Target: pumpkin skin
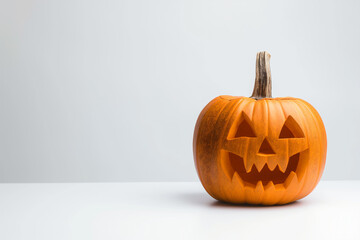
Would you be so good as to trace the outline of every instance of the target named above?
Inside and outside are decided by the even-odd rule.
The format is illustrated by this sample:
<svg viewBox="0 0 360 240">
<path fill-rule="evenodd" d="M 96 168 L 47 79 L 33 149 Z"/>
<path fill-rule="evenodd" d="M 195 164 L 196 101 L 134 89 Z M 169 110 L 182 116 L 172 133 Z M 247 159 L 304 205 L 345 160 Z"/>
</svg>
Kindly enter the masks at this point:
<svg viewBox="0 0 360 240">
<path fill-rule="evenodd" d="M 233 203 L 261 204 L 265 205 L 284 204 L 295 201 L 304 197 L 312 191 L 320 180 L 325 165 L 327 144 L 325 128 L 320 116 L 316 110 L 306 101 L 296 98 L 268 98 L 256 99 L 245 97 L 219 96 L 211 101 L 201 112 L 196 123 L 193 142 L 193 147 L 195 164 L 199 178 L 206 191 L 217 200 Z"/>
</svg>

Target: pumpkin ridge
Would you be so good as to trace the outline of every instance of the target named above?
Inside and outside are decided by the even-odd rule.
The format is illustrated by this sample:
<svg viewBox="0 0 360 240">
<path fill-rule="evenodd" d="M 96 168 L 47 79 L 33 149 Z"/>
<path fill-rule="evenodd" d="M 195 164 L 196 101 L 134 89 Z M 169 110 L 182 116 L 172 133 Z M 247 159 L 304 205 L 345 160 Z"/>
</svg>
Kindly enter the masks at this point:
<svg viewBox="0 0 360 240">
<path fill-rule="evenodd" d="M 314 109 L 310 109 L 307 105 L 308 103 L 303 100 L 299 99 L 298 99 L 303 105 L 310 113 L 312 117 L 313 121 L 316 125 L 316 129 L 320 136 L 321 135 L 322 135 L 319 125 L 318 118 L 314 115 L 313 110 Z M 316 180 L 312 185 L 310 192 L 313 190 L 319 181 L 322 175 L 322 161 L 319 161 L 318 164 L 317 172 L 316 176 L 317 176 Z M 320 153 L 323 152 L 323 145 L 321 142 L 319 145 L 320 149 Z M 321 158 L 321 154 L 319 157 Z"/>
</svg>

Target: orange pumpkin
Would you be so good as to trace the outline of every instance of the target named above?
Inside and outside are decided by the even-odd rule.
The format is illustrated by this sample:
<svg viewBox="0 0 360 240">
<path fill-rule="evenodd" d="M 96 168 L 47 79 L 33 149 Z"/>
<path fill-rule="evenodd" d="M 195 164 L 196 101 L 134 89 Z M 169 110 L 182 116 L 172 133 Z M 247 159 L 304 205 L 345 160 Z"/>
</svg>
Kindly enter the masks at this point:
<svg viewBox="0 0 360 240">
<path fill-rule="evenodd" d="M 195 129 L 193 142 L 194 158 L 197 172 L 202 184 L 208 193 L 216 199 L 227 202 L 271 205 L 288 203 L 303 198 L 313 190 L 319 181 L 325 165 L 327 144 L 325 128 L 318 112 L 308 103 L 301 99 L 288 97 L 284 98 L 271 98 L 271 79 L 269 63 L 270 55 L 266 52 L 261 52 L 257 54 L 256 69 L 256 77 L 254 91 L 250 98 L 246 97 L 220 96 L 214 99 L 203 109 L 198 118 Z"/>
</svg>

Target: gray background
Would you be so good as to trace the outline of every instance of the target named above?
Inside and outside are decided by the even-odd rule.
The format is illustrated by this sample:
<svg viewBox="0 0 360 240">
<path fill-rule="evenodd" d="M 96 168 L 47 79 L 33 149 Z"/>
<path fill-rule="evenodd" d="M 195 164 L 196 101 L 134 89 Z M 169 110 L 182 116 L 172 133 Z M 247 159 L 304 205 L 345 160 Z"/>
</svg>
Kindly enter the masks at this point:
<svg viewBox="0 0 360 240">
<path fill-rule="evenodd" d="M 192 135 L 197 116 L 205 105 L 214 97 L 224 94 L 250 96 L 253 87 L 256 52 L 267 49 L 272 55 L 273 96 L 291 96 L 305 99 L 317 109 L 323 118 L 328 133 L 328 155 L 324 179 L 360 179 L 359 140 L 360 105 L 359 94 L 360 30 L 359 1 L 282 1 L 196 0 L 178 1 L 170 0 L 74 1 L 49 1 L 9 0 L 0 3 L 0 182 L 130 181 L 188 181 L 197 180 L 192 153 Z"/>
</svg>

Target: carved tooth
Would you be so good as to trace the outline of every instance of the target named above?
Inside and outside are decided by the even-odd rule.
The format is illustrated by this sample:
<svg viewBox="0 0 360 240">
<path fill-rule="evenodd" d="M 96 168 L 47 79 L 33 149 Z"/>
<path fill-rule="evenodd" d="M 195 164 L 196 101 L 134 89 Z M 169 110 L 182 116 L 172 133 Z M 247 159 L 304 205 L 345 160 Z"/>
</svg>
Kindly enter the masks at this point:
<svg viewBox="0 0 360 240">
<path fill-rule="evenodd" d="M 245 168 L 247 173 L 249 173 L 251 171 L 253 164 L 251 160 L 249 158 L 245 157 L 243 159 Z"/>
<path fill-rule="evenodd" d="M 285 192 L 285 190 L 283 187 L 279 188 L 278 186 L 283 184 L 279 184 L 273 185 L 275 184 L 271 181 L 266 185 L 265 190 L 264 199 L 263 203 L 267 205 L 272 205 L 278 203 L 279 199 L 281 199 Z"/>
<path fill-rule="evenodd" d="M 277 163 L 279 167 L 280 171 L 284 173 L 286 170 L 289 162 L 289 158 L 285 157 L 278 159 L 278 163 Z"/>
<path fill-rule="evenodd" d="M 273 158 L 269 158 L 267 162 L 267 164 L 270 170 L 272 171 L 276 168 L 277 164 L 277 159 Z"/>
<path fill-rule="evenodd" d="M 236 185 L 240 185 L 240 187 L 244 187 L 243 183 L 241 178 L 237 172 L 235 172 L 232 179 L 232 183 Z"/>
<path fill-rule="evenodd" d="M 255 193 L 259 194 L 259 195 L 263 194 L 264 190 L 263 184 L 262 181 L 258 181 L 255 189 Z"/>
<path fill-rule="evenodd" d="M 276 190 L 275 189 L 275 187 L 273 181 L 271 181 L 265 186 L 265 190 L 272 189 Z"/>
<path fill-rule="evenodd" d="M 255 165 L 259 173 L 261 170 L 262 170 L 266 162 L 265 160 L 261 159 L 257 159 L 257 162 L 256 160 Z"/>
<path fill-rule="evenodd" d="M 293 171 L 291 171 L 291 172 L 286 180 L 284 184 L 285 188 L 289 189 L 292 188 L 298 184 L 298 179 L 296 173 Z"/>
</svg>

